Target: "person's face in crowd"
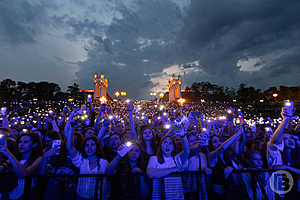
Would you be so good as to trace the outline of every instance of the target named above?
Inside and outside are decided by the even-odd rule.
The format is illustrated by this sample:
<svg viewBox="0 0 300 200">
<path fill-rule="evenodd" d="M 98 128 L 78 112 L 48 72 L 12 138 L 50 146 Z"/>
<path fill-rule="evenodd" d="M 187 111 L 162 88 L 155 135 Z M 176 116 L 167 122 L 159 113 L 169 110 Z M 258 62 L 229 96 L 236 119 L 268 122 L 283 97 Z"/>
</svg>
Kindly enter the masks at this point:
<svg viewBox="0 0 300 200">
<path fill-rule="evenodd" d="M 265 136 L 267 139 L 268 142 L 269 140 L 272 135 L 273 134 L 272 129 L 265 129 Z"/>
<path fill-rule="evenodd" d="M 284 147 L 287 148 L 294 149 L 295 147 L 295 141 L 292 135 L 288 134 L 289 133 L 284 133 L 283 136 L 284 143 Z"/>
<path fill-rule="evenodd" d="M 92 156 L 96 154 L 96 144 L 94 140 L 91 139 L 89 140 L 85 143 L 85 152 L 87 156 Z"/>
<path fill-rule="evenodd" d="M 90 136 L 93 136 L 94 135 L 94 131 L 90 129 L 89 129 L 85 132 L 84 137 L 86 138 Z"/>
<path fill-rule="evenodd" d="M 132 138 L 132 133 L 134 133 L 130 130 L 126 130 L 125 135 L 127 139 L 131 140 Z"/>
<path fill-rule="evenodd" d="M 245 136 L 246 135 L 247 142 L 248 141 L 253 141 L 254 139 L 254 133 L 247 131 L 249 132 L 246 132 Z"/>
<path fill-rule="evenodd" d="M 135 162 L 138 160 L 141 153 L 141 151 L 137 145 L 135 143 L 133 147 L 128 153 L 128 157 L 130 161 Z"/>
<path fill-rule="evenodd" d="M 117 125 L 113 127 L 114 132 L 121 133 L 123 132 L 123 127 L 122 123 L 117 123 L 119 124 L 115 124 Z"/>
<path fill-rule="evenodd" d="M 34 145 L 31 138 L 28 136 L 26 135 L 20 138 L 18 146 L 20 154 L 21 153 L 26 153 L 30 151 L 34 148 Z"/>
<path fill-rule="evenodd" d="M 193 146 L 199 143 L 199 138 L 196 136 L 192 134 L 193 135 L 190 135 L 189 139 L 188 137 L 189 145 L 192 146 Z"/>
<path fill-rule="evenodd" d="M 110 139 L 110 145 L 112 149 L 117 149 L 119 146 L 121 142 L 120 139 L 121 138 L 117 135 L 115 134 L 111 136 Z"/>
<path fill-rule="evenodd" d="M 252 153 L 250 159 L 250 166 L 254 168 L 262 168 L 263 164 L 262 156 L 258 153 Z"/>
<path fill-rule="evenodd" d="M 15 129 L 11 129 L 10 134 L 11 137 L 16 138 L 17 138 L 18 134 L 18 131 Z"/>
<path fill-rule="evenodd" d="M 168 137 L 164 139 L 161 145 L 162 151 L 164 155 L 168 156 L 172 155 L 171 154 L 174 150 L 174 146 L 173 142 L 170 137 Z"/>
<path fill-rule="evenodd" d="M 143 137 L 145 141 L 149 141 L 153 139 L 153 135 L 151 130 L 148 128 L 146 129 L 145 129 L 143 133 Z"/>
<path fill-rule="evenodd" d="M 81 110 L 86 110 L 86 105 L 84 103 L 81 107 Z"/>
<path fill-rule="evenodd" d="M 222 143 L 222 142 L 221 138 L 217 137 L 218 136 L 214 136 L 211 138 L 211 142 L 213 149 L 217 149 Z"/>
</svg>

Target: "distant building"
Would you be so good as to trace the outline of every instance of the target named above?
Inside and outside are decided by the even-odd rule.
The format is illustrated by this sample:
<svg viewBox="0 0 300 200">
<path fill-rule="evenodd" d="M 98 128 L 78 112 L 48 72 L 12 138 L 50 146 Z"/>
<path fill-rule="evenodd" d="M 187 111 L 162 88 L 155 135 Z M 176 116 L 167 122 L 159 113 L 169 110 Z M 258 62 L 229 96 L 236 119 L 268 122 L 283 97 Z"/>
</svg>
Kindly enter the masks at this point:
<svg viewBox="0 0 300 200">
<path fill-rule="evenodd" d="M 101 97 L 105 97 L 105 98 L 107 97 L 107 93 L 108 81 L 105 77 L 104 79 L 104 74 L 102 73 L 99 78 L 97 73 L 95 73 L 94 76 L 94 85 L 95 83 L 94 89 L 95 87 L 94 92 L 94 99 L 100 99 Z"/>
<path fill-rule="evenodd" d="M 177 100 L 181 98 L 181 83 L 180 76 L 178 76 L 178 79 L 175 79 L 175 76 L 173 75 L 171 80 L 170 80 L 168 84 L 169 90 L 169 103 L 173 103 L 178 101 Z"/>
</svg>

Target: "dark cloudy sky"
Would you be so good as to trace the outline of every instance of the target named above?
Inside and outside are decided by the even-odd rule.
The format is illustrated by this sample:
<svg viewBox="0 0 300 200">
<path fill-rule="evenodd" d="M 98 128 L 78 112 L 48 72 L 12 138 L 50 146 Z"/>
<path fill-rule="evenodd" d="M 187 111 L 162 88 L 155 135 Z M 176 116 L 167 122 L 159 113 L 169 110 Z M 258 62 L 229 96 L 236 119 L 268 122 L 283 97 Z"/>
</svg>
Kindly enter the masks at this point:
<svg viewBox="0 0 300 200">
<path fill-rule="evenodd" d="M 147 96 L 151 90 L 157 92 L 167 89 L 167 81 L 173 73 L 183 75 L 184 87 L 196 81 L 208 81 L 236 88 L 241 82 L 264 89 L 271 86 L 283 84 L 288 85 L 300 85 L 300 0 L 294 0 L 283 1 L 279 0 L 50 0 L 0 0 L 0 80 L 7 78 L 25 81 L 39 81 L 44 80 L 57 82 L 64 88 L 73 82 L 77 82 L 85 90 L 93 87 L 92 77 L 94 72 L 104 72 L 109 78 L 109 91 L 126 90 L 131 97 L 138 97 Z"/>
</svg>

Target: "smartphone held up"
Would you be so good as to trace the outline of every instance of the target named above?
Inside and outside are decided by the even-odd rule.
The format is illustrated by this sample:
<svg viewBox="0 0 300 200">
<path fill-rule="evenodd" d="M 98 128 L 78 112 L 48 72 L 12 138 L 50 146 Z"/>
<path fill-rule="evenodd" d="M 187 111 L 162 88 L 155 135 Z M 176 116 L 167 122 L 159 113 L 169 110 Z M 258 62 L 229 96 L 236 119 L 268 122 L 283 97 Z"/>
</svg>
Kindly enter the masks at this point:
<svg viewBox="0 0 300 200">
<path fill-rule="evenodd" d="M 294 102 L 287 100 L 284 101 L 284 106 L 287 110 L 289 116 L 292 116 L 294 111 Z"/>
</svg>

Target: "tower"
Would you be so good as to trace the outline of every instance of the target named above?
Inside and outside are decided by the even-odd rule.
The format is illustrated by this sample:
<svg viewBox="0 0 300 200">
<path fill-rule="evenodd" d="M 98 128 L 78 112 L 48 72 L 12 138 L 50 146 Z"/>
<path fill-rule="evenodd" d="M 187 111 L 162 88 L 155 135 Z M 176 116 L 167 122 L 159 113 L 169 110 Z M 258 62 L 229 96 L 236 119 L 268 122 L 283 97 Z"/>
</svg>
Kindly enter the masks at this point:
<svg viewBox="0 0 300 200">
<path fill-rule="evenodd" d="M 93 87 L 95 87 L 94 92 L 94 99 L 100 99 L 102 97 L 106 97 L 107 95 L 108 80 L 105 78 L 103 73 L 102 72 L 99 78 L 97 73 L 95 73 L 94 76 L 94 82 L 95 86 Z"/>
<path fill-rule="evenodd" d="M 174 75 L 173 74 L 171 80 L 170 80 L 168 85 L 169 89 L 169 103 L 176 102 L 177 102 L 178 99 L 181 98 L 181 83 L 180 76 L 178 76 L 178 80 L 177 78 L 176 80 Z"/>
</svg>

